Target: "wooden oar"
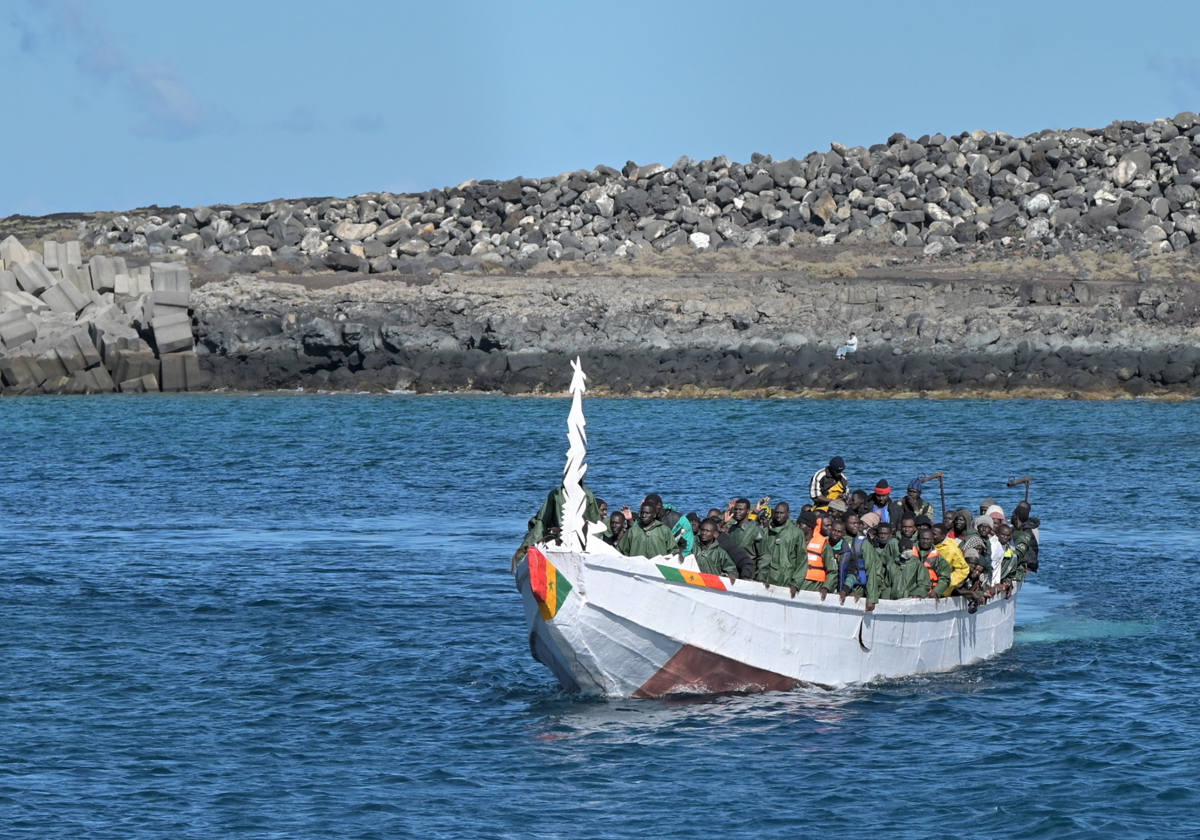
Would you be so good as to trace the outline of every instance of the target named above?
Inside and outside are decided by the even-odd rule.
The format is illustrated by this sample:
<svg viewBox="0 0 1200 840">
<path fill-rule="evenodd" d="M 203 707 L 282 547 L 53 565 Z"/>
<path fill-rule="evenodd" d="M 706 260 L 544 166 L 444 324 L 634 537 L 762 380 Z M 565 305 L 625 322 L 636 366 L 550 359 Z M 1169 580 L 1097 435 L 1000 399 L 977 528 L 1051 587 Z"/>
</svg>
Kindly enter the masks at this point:
<svg viewBox="0 0 1200 840">
<path fill-rule="evenodd" d="M 1022 478 L 1009 480 L 1006 486 L 1011 488 L 1012 487 L 1021 484 L 1025 484 L 1025 496 L 1024 500 L 1028 503 L 1030 490 L 1031 476 L 1027 476 Z"/>
<path fill-rule="evenodd" d="M 942 471 L 937 472 L 920 478 L 921 483 L 926 483 L 931 481 L 937 479 L 939 483 L 942 512 L 942 520 L 945 521 L 946 508 L 946 504 L 944 488 L 944 476 Z"/>
</svg>

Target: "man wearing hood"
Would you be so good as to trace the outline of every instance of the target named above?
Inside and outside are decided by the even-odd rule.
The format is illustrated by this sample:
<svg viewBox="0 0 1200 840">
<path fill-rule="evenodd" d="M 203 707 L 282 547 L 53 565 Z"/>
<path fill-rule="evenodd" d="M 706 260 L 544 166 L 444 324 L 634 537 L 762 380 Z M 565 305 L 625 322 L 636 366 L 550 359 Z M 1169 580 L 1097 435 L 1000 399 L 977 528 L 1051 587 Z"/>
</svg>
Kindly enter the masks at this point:
<svg viewBox="0 0 1200 840">
<path fill-rule="evenodd" d="M 845 474 L 845 460 L 838 455 L 830 459 L 828 466 L 817 471 L 813 476 L 810 482 L 810 495 L 814 510 L 828 510 L 828 506 L 831 501 L 842 498 L 848 491 L 848 478 Z"/>
<path fill-rule="evenodd" d="M 973 518 L 967 508 L 955 510 L 950 521 L 951 529 L 948 534 L 950 538 L 961 541 L 966 534 L 971 528 Z"/>
</svg>

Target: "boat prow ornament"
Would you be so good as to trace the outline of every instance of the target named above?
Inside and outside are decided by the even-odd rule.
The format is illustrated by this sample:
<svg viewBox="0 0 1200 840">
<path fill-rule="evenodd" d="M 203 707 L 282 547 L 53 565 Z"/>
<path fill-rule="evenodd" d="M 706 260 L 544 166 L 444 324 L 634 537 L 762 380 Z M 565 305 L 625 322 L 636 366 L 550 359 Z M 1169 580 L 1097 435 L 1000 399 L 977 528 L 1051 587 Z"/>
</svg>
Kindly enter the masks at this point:
<svg viewBox="0 0 1200 840">
<path fill-rule="evenodd" d="M 553 672 L 565 690 L 591 695 L 631 697 L 787 690 L 801 686 L 836 688 L 886 678 L 945 671 L 998 655 L 1012 647 L 1019 582 L 1009 598 L 995 597 L 972 613 L 963 597 L 881 600 L 868 612 L 864 600 L 822 599 L 818 593 L 701 573 L 693 557 L 627 557 L 599 537 L 606 524 L 587 520 L 590 496 L 583 483 L 586 472 L 586 425 L 582 402 L 587 380 L 578 358 L 573 361 L 567 456 L 561 487 L 546 500 L 551 509 L 561 497 L 561 531 L 541 535 L 516 556 L 514 573 L 524 606 L 532 655 Z"/>
</svg>

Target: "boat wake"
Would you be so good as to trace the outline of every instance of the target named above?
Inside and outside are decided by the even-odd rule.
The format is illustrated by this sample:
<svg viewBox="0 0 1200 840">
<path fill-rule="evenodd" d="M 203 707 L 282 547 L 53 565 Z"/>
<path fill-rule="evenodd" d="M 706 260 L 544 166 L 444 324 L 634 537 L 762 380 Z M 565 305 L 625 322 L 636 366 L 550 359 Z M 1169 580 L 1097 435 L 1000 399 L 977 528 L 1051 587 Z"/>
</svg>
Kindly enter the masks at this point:
<svg viewBox="0 0 1200 840">
<path fill-rule="evenodd" d="M 1014 645 L 1040 644 L 1079 640 L 1129 637 L 1152 632 L 1156 626 L 1151 620 L 1110 621 L 1077 614 L 1071 610 L 1076 604 L 1072 597 L 1039 584 L 1025 583 L 1017 612 L 1017 623 L 1014 635 Z"/>
</svg>

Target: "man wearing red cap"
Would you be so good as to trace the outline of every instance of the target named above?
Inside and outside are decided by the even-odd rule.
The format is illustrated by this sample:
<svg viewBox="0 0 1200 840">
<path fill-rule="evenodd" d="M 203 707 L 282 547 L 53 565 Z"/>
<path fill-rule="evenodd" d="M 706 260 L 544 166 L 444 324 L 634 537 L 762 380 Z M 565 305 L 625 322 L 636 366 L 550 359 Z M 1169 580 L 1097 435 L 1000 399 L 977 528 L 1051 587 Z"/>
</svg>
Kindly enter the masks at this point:
<svg viewBox="0 0 1200 840">
<path fill-rule="evenodd" d="M 880 479 L 875 486 L 874 493 L 867 499 L 870 509 L 866 512 L 873 512 L 879 515 L 881 522 L 886 522 L 892 525 L 893 529 L 898 528 L 902 512 L 900 503 L 891 500 L 891 489 L 887 479 Z"/>
</svg>

